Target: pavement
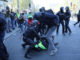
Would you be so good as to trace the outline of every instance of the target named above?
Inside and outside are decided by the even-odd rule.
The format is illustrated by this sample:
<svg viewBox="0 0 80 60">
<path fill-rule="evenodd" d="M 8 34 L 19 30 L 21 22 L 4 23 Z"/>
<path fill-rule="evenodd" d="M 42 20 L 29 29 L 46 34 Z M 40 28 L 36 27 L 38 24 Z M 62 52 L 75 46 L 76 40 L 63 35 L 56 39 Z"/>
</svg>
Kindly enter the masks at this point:
<svg viewBox="0 0 80 60">
<path fill-rule="evenodd" d="M 55 40 L 53 41 L 58 42 L 59 42 L 59 44 L 56 48 L 58 49 L 58 52 L 53 56 L 49 56 L 50 50 L 51 49 L 50 47 L 48 51 L 36 52 L 32 52 L 31 57 L 32 55 L 32 59 L 30 59 L 31 60 L 80 60 L 80 29 L 77 24 L 74 28 L 74 25 L 72 25 L 76 22 L 72 21 L 70 23 L 70 27 L 72 31 L 72 34 L 70 35 L 67 33 L 64 37 L 62 34 L 61 28 L 63 27 L 60 27 L 59 33 L 60 31 L 59 35 L 56 35 L 55 31 L 53 34 L 55 35 Z M 26 51 L 26 49 L 23 49 L 21 45 L 23 42 L 21 39 L 21 35 L 20 31 L 16 30 L 15 32 L 11 33 L 11 35 L 9 35 L 7 39 L 4 41 L 5 45 L 7 48 L 7 50 L 9 54 L 9 60 L 29 60 L 29 59 L 28 59 L 24 58 L 24 55 Z"/>
</svg>

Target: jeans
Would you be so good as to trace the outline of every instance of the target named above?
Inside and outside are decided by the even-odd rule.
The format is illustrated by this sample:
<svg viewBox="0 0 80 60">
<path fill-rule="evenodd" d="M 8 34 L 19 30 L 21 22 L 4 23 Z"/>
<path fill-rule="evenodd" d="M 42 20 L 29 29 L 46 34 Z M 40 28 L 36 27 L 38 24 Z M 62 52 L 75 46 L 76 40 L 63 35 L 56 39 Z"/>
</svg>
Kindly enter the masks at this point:
<svg viewBox="0 0 80 60">
<path fill-rule="evenodd" d="M 25 27 L 25 31 L 27 29 L 28 25 L 28 21 L 26 19 L 24 23 Z"/>
<path fill-rule="evenodd" d="M 13 18 L 12 23 L 12 28 L 15 29 L 15 20 Z"/>
<path fill-rule="evenodd" d="M 6 25 L 7 32 L 11 31 L 11 19 L 12 18 L 8 17 L 6 19 L 7 27 Z"/>
<path fill-rule="evenodd" d="M 65 30 L 66 34 L 68 31 L 71 32 L 71 30 L 69 26 L 69 20 L 65 20 Z"/>
<path fill-rule="evenodd" d="M 62 26 L 62 31 L 63 35 L 65 31 L 64 25 L 64 21 L 60 21 L 58 26 L 57 27 L 57 35 L 59 31 L 60 23 Z"/>
<path fill-rule="evenodd" d="M 24 28 L 23 30 L 23 23 L 19 25 L 21 33 L 22 31 L 23 33 Z"/>
<path fill-rule="evenodd" d="M 52 35 L 53 32 L 55 31 L 56 27 L 51 27 L 48 31 L 46 35 L 48 37 L 48 41 L 53 51 L 54 50 L 56 49 L 54 45 L 54 41 L 50 39 Z"/>
</svg>

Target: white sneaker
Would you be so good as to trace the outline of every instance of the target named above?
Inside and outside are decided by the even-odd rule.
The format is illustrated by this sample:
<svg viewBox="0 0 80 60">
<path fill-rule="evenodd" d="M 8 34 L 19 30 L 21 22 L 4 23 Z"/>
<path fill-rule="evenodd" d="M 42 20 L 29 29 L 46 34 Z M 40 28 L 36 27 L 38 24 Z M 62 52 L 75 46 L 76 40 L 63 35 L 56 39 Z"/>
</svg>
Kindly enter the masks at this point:
<svg viewBox="0 0 80 60">
<path fill-rule="evenodd" d="M 52 56 L 58 51 L 57 47 L 56 49 L 51 51 L 50 56 Z"/>
</svg>

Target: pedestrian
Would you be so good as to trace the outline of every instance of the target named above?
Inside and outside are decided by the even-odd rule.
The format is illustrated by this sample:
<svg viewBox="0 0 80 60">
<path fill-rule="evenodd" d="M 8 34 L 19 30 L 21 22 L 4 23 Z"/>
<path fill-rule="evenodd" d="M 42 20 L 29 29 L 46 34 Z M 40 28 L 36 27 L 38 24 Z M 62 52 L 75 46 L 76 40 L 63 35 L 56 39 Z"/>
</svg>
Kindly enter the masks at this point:
<svg viewBox="0 0 80 60">
<path fill-rule="evenodd" d="M 10 19 L 11 12 L 10 14 L 10 9 L 7 5 L 6 10 L 6 18 L 7 26 L 6 24 L 7 29 L 7 32 L 11 32 L 11 17 Z"/>
<path fill-rule="evenodd" d="M 19 20 L 21 15 L 18 9 L 15 17 L 16 23 L 16 27 L 18 24 L 18 28 L 20 25 Z"/>
<path fill-rule="evenodd" d="M 69 26 L 70 19 L 71 15 L 69 7 L 64 8 L 66 9 L 65 16 L 65 31 L 67 34 L 68 30 L 70 35 L 72 32 Z"/>
<path fill-rule="evenodd" d="M 59 17 L 59 21 L 60 19 L 59 24 L 57 27 L 57 35 L 59 32 L 60 23 L 62 26 L 62 34 L 65 35 L 65 33 L 64 26 L 65 28 L 64 23 L 64 9 L 65 8 L 61 7 L 59 12 L 57 14 Z"/>
<path fill-rule="evenodd" d="M 12 28 L 14 31 L 15 27 L 15 14 L 12 10 L 11 8 L 11 16 Z"/>
<path fill-rule="evenodd" d="M 24 24 L 24 14 L 22 13 L 20 17 L 18 22 L 19 22 L 20 33 L 21 32 L 25 31 L 24 30 L 24 26 L 23 28 Z"/>
<path fill-rule="evenodd" d="M 25 22 L 24 20 L 25 30 L 26 30 L 28 26 L 28 20 L 27 11 L 24 11 L 24 18 Z"/>
<path fill-rule="evenodd" d="M 80 9 L 77 15 L 77 21 L 74 25 L 74 26 L 79 23 L 79 28 L 80 26 Z"/>
</svg>

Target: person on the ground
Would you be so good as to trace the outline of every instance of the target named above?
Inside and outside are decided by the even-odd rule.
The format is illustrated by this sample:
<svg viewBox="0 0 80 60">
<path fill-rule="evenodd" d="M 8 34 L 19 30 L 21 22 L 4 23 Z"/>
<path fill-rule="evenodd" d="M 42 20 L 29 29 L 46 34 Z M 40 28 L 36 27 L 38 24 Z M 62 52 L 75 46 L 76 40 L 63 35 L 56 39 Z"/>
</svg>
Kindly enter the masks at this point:
<svg viewBox="0 0 80 60">
<path fill-rule="evenodd" d="M 66 9 L 65 16 L 65 31 L 67 34 L 68 30 L 70 35 L 72 32 L 69 26 L 70 19 L 71 15 L 69 7 L 64 8 Z"/>
<path fill-rule="evenodd" d="M 80 26 L 80 9 L 77 15 L 77 21 L 74 25 L 74 26 L 79 23 L 79 28 Z"/>
</svg>

